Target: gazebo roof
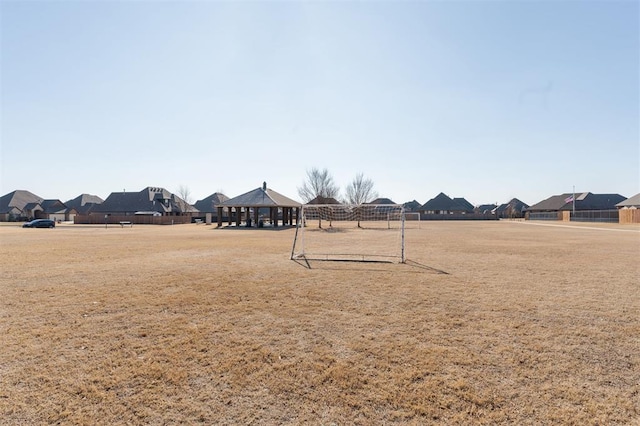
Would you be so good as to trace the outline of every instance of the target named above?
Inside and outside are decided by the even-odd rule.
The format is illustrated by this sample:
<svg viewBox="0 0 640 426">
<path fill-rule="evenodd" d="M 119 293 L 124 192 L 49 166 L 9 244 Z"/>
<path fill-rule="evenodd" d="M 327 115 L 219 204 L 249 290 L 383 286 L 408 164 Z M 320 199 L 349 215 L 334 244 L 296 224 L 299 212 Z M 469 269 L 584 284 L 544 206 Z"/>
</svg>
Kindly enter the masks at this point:
<svg viewBox="0 0 640 426">
<path fill-rule="evenodd" d="M 300 207 L 301 203 L 291 199 L 273 190 L 266 187 L 266 182 L 263 186 L 225 201 L 220 205 L 227 207 Z"/>
</svg>

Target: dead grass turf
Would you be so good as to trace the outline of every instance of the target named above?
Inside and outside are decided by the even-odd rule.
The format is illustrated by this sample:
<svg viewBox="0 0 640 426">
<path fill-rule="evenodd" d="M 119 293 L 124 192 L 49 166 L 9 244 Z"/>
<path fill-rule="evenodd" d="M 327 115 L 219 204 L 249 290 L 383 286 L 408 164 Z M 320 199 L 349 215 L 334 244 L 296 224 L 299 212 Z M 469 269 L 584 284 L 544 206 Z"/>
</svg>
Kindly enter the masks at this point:
<svg viewBox="0 0 640 426">
<path fill-rule="evenodd" d="M 315 263 L 310 270 L 288 259 L 294 230 L 216 230 L 203 225 L 119 228 L 63 226 L 50 230 L 0 226 L 0 424 L 303 424 L 637 424 L 640 417 L 640 305 L 639 288 L 640 228 L 611 225 L 566 228 L 532 226 L 522 223 L 422 223 L 421 228 L 408 230 L 409 258 L 425 266 L 328 263 Z"/>
</svg>

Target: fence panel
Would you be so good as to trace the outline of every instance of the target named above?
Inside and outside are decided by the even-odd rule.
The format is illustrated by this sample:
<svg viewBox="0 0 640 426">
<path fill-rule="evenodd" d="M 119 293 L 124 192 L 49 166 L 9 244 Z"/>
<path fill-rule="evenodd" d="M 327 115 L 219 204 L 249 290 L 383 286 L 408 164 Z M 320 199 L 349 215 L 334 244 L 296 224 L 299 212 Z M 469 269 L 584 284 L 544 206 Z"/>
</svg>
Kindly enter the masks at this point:
<svg viewBox="0 0 640 426">
<path fill-rule="evenodd" d="M 606 222 L 619 223 L 619 210 L 587 210 L 585 211 L 581 211 L 571 212 L 571 221 L 580 222 Z"/>
<path fill-rule="evenodd" d="M 556 221 L 560 220 L 561 216 L 560 217 L 559 212 L 529 212 L 528 215 L 528 219 L 531 220 L 537 220 Z"/>
<path fill-rule="evenodd" d="M 428 214 L 422 213 L 419 219 L 423 221 L 434 220 L 494 220 L 498 220 L 498 217 L 495 215 L 490 213 L 486 213 L 454 214 Z"/>
</svg>

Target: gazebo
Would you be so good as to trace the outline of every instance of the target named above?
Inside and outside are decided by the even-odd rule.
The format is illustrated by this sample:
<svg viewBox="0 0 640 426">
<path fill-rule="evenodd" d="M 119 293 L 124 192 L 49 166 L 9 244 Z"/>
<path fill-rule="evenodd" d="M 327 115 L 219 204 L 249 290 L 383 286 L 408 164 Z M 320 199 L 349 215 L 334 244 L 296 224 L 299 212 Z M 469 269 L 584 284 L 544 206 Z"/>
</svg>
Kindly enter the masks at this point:
<svg viewBox="0 0 640 426">
<path fill-rule="evenodd" d="M 225 201 L 218 208 L 218 227 L 222 226 L 223 209 L 226 208 L 229 226 L 234 223 L 239 227 L 243 221 L 247 227 L 256 226 L 261 228 L 267 220 L 274 227 L 278 226 L 281 219 L 283 227 L 284 226 L 293 224 L 295 214 L 295 224 L 298 224 L 301 204 L 267 187 L 266 181 L 262 186 L 251 191 Z M 265 211 L 267 208 L 269 212 L 268 216 L 261 217 L 260 210 Z M 253 218 L 250 216 L 253 211 Z"/>
</svg>

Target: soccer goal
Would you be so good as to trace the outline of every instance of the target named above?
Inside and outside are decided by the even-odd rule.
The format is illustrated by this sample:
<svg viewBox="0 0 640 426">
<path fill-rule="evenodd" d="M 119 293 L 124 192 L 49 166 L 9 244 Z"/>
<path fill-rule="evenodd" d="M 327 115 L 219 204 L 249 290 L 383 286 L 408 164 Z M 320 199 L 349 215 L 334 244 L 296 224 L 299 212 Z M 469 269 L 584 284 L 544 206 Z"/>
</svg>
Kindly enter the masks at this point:
<svg viewBox="0 0 640 426">
<path fill-rule="evenodd" d="M 416 228 L 420 229 L 421 214 L 418 212 L 405 212 L 405 220 L 406 222 L 410 222 L 412 224 L 409 228 Z M 409 223 L 405 223 L 405 227 L 406 227 L 410 224 Z"/>
<path fill-rule="evenodd" d="M 304 205 L 301 210 L 301 218 L 296 229 L 292 250 L 291 259 L 342 261 L 377 262 L 404 263 L 406 259 L 405 254 L 405 213 L 402 205 L 360 205 L 326 204 L 324 205 Z"/>
</svg>

